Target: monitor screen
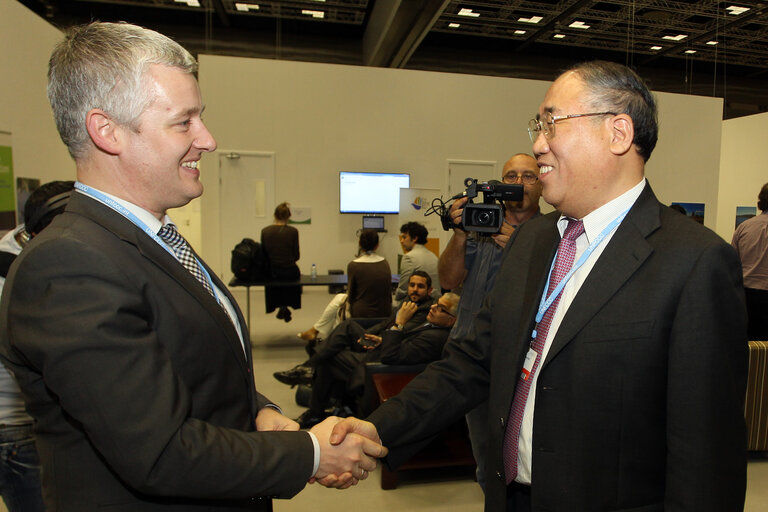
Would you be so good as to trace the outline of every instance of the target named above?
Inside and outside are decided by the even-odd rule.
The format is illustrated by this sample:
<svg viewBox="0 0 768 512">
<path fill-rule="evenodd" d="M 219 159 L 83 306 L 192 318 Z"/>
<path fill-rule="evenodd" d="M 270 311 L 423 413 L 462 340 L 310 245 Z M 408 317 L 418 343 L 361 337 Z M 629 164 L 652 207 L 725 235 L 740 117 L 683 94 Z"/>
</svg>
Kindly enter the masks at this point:
<svg viewBox="0 0 768 512">
<path fill-rule="evenodd" d="M 340 173 L 340 213 L 349 213 L 399 214 L 400 188 L 409 188 L 410 180 L 410 174 L 404 173 L 344 172 Z"/>
</svg>

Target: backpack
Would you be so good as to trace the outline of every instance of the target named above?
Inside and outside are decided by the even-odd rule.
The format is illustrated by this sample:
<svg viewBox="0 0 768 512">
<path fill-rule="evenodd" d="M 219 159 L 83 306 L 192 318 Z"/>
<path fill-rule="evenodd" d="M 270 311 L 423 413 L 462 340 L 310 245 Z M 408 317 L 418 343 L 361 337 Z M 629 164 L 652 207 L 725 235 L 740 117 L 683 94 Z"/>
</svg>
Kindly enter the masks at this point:
<svg viewBox="0 0 768 512">
<path fill-rule="evenodd" d="M 261 244 L 250 238 L 245 238 L 235 246 L 231 253 L 231 270 L 236 278 L 245 281 L 259 281 L 263 280 L 267 277 L 266 266 L 266 259 Z"/>
</svg>

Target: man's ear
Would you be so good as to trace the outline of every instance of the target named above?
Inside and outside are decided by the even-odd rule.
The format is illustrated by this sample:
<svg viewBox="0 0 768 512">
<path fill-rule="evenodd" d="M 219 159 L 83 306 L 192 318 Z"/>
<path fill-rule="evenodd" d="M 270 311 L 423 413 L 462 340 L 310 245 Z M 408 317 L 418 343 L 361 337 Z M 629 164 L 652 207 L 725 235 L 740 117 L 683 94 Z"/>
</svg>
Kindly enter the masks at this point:
<svg viewBox="0 0 768 512">
<path fill-rule="evenodd" d="M 100 109 L 92 109 L 86 115 L 86 128 L 91 139 L 95 146 L 108 154 L 115 155 L 121 153 L 121 127 L 106 113 Z"/>
<path fill-rule="evenodd" d="M 611 134 L 610 146 L 611 152 L 617 155 L 622 155 L 626 153 L 633 147 L 634 131 L 634 125 L 631 117 L 626 114 L 618 114 L 612 118 L 610 122 Z"/>
</svg>

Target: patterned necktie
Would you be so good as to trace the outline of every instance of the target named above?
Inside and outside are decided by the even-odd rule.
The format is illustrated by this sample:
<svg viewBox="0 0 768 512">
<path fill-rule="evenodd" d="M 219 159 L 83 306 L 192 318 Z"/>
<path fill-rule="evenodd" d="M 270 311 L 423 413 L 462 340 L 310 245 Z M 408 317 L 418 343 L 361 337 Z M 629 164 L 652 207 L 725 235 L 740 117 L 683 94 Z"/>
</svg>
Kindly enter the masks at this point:
<svg viewBox="0 0 768 512">
<path fill-rule="evenodd" d="M 214 292 L 198 262 L 185 239 L 179 234 L 175 225 L 170 223 L 162 227 L 158 233 L 159 237 L 170 246 L 182 264 L 205 288 L 212 296 L 216 297 Z"/>
<path fill-rule="evenodd" d="M 505 433 L 503 448 L 504 463 L 507 485 L 516 478 L 518 470 L 518 454 L 519 436 L 525 408 L 533 379 L 540 362 L 551 321 L 559 303 L 561 293 L 552 303 L 536 327 L 536 338 L 532 340 L 531 348 L 537 353 L 529 374 L 521 373 L 516 389 Z M 581 220 L 568 219 L 568 225 L 558 246 L 557 258 L 552 273 L 546 296 L 548 297 L 572 267 L 576 249 L 576 239 L 585 231 Z"/>
</svg>

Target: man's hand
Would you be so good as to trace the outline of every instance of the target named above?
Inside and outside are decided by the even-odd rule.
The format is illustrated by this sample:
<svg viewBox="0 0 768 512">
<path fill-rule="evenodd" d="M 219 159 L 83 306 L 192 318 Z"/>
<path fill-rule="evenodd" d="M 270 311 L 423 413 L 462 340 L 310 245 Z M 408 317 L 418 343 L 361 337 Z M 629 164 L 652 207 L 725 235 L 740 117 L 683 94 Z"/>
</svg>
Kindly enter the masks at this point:
<svg viewBox="0 0 768 512">
<path fill-rule="evenodd" d="M 398 326 L 404 326 L 414 315 L 418 309 L 418 305 L 414 302 L 408 301 L 410 302 L 403 302 L 403 303 L 397 313 L 395 321 Z"/>
<path fill-rule="evenodd" d="M 293 420 L 285 416 L 272 407 L 263 407 L 258 413 L 255 421 L 256 429 L 259 431 L 298 431 L 300 428 L 299 424 Z"/>
<path fill-rule="evenodd" d="M 461 223 L 464 205 L 468 202 L 468 198 L 464 197 L 454 201 L 449 209 L 449 213 L 453 222 L 457 226 L 454 230 L 454 234 L 466 236 L 466 231 L 465 231 L 458 227 Z"/>
<path fill-rule="evenodd" d="M 362 347 L 367 350 L 372 350 L 380 345 L 383 337 L 367 333 L 357 340 Z"/>
<path fill-rule="evenodd" d="M 501 226 L 500 233 L 492 235 L 492 237 L 497 245 L 503 248 L 505 247 L 510 237 L 516 228 L 509 224 L 505 220 Z"/>
<path fill-rule="evenodd" d="M 373 424 L 353 418 L 342 420 L 336 417 L 330 417 L 309 430 L 317 437 L 321 451 L 319 468 L 316 474 L 310 479 L 310 483 L 317 482 L 327 487 L 342 488 L 347 488 L 368 477 L 368 473 L 376 468 L 376 459 L 387 455 L 387 449 L 383 447 Z M 335 431 L 334 426 L 341 421 L 345 422 L 345 427 L 341 430 L 342 434 L 337 435 L 336 442 L 331 442 L 331 435 Z"/>
</svg>

